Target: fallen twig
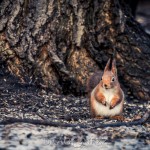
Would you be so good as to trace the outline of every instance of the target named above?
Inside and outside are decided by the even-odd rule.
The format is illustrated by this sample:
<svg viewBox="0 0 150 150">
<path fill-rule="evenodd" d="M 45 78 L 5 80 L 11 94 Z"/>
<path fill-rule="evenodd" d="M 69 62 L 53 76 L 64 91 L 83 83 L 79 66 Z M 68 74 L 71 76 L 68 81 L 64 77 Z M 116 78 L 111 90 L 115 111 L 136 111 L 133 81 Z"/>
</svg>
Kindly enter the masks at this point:
<svg viewBox="0 0 150 150">
<path fill-rule="evenodd" d="M 38 125 L 52 126 L 57 127 L 72 127 L 89 128 L 99 128 L 112 127 L 127 126 L 127 127 L 135 125 L 141 125 L 147 122 L 148 119 L 150 119 L 150 113 L 149 111 L 145 113 L 141 119 L 132 121 L 130 122 L 120 122 L 105 124 L 102 123 L 98 125 L 93 126 L 95 127 L 90 127 L 92 126 L 85 124 L 87 123 L 74 123 L 76 124 L 70 123 L 58 122 L 51 120 L 38 120 L 26 118 L 22 119 L 16 118 L 8 118 L 5 120 L 0 121 L 0 125 L 4 125 L 16 123 L 28 123 Z M 92 122 L 96 120 L 91 119 L 91 123 Z M 98 121 L 98 119 L 96 122 L 97 125 Z"/>
</svg>

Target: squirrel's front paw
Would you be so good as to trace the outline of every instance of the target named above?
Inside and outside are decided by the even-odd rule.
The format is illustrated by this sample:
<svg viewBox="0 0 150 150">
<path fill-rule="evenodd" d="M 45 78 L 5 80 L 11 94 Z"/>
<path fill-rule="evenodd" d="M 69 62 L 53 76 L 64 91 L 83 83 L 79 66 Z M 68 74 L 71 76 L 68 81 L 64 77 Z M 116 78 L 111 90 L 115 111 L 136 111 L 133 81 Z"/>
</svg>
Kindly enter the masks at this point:
<svg viewBox="0 0 150 150">
<path fill-rule="evenodd" d="M 122 101 L 119 99 L 112 99 L 112 101 L 111 101 L 109 109 L 112 109 L 120 103 Z"/>
<path fill-rule="evenodd" d="M 111 101 L 109 109 L 113 109 L 116 105 L 116 103 L 112 102 Z"/>
<path fill-rule="evenodd" d="M 106 105 L 106 100 L 104 99 L 102 99 L 101 102 L 105 107 Z"/>
<path fill-rule="evenodd" d="M 105 106 L 106 106 L 106 100 L 104 96 L 100 93 L 99 93 L 95 95 L 95 98 L 97 101 Z"/>
<path fill-rule="evenodd" d="M 116 106 L 114 105 L 110 104 L 109 110 L 110 109 L 112 109 Z"/>
</svg>

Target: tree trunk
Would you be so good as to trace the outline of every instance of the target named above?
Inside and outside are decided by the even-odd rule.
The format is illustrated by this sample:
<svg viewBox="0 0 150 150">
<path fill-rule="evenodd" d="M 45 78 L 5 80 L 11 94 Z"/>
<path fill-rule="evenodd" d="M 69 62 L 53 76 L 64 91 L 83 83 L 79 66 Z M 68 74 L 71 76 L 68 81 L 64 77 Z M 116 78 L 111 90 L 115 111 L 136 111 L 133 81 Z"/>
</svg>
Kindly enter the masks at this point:
<svg viewBox="0 0 150 150">
<path fill-rule="evenodd" d="M 82 94 L 86 91 L 85 87 L 87 79 L 92 73 L 102 69 L 103 71 L 106 62 L 115 49 L 117 53 L 116 57 L 119 77 L 120 81 L 125 88 L 129 88 L 138 99 L 148 100 L 150 97 L 150 47 L 149 36 L 143 31 L 141 27 L 134 19 L 131 15 L 128 8 L 124 2 L 124 0 L 75 0 L 24 0 L 3 0 L 0 4 L 0 51 L 1 63 L 6 63 L 8 70 L 20 78 L 22 82 L 36 83 L 57 93 L 63 92 L 66 93 Z"/>
</svg>

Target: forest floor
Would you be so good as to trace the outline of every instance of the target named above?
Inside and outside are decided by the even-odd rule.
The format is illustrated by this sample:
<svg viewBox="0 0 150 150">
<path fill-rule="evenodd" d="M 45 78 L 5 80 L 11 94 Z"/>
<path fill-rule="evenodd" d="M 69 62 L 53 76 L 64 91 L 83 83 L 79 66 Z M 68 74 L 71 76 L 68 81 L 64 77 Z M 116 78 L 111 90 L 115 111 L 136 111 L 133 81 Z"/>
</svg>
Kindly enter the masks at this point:
<svg viewBox="0 0 150 150">
<path fill-rule="evenodd" d="M 94 148 L 95 150 L 101 148 L 105 150 L 106 149 L 150 149 L 150 122 L 143 125 L 134 126 L 130 127 L 123 126 L 119 127 L 94 128 L 92 127 L 98 126 L 99 123 L 111 123 L 118 122 L 115 120 L 106 119 L 100 120 L 94 120 L 90 119 L 89 108 L 87 103 L 88 99 L 85 97 L 75 97 L 71 95 L 67 96 L 63 95 L 58 95 L 38 89 L 36 86 L 24 84 L 20 83 L 20 81 L 7 72 L 2 72 L 1 70 L 0 75 L 0 121 L 4 120 L 9 117 L 22 118 L 28 118 L 41 120 L 45 119 L 54 121 L 56 124 L 63 123 L 68 123 L 72 125 L 78 123 L 89 126 L 88 128 L 76 127 L 56 127 L 52 126 L 36 125 L 25 123 L 19 123 L 4 125 L 0 125 L 0 149 L 66 149 L 89 149 Z M 129 121 L 136 118 L 136 119 L 141 118 L 146 111 L 150 109 L 150 101 L 140 102 L 133 97 L 130 93 L 127 94 L 125 105 L 124 114 L 125 118 Z"/>
<path fill-rule="evenodd" d="M 53 93 L 48 93 L 44 90 L 42 90 L 37 87 L 33 85 L 23 84 L 16 78 L 7 72 L 3 72 L 4 68 L 1 65 L 0 76 L 0 122 L 5 119 L 9 117 L 22 118 L 28 118 L 42 120 L 44 119 L 48 120 L 52 120 L 59 124 L 60 123 L 68 123 L 72 125 L 78 123 L 90 126 L 89 128 L 73 127 L 59 127 L 39 125 L 35 125 L 27 123 L 17 123 L 5 125 L 0 125 L 0 150 L 11 149 L 19 150 L 28 149 L 36 150 L 41 149 L 66 149 L 64 150 L 73 149 L 78 149 L 87 150 L 93 149 L 97 150 L 101 149 L 106 150 L 111 149 L 139 149 L 150 150 L 150 123 L 148 122 L 143 125 L 134 126 L 130 127 L 122 126 L 120 127 L 92 128 L 100 123 L 105 123 L 103 124 L 118 122 L 115 120 L 106 119 L 95 121 L 97 120 L 88 121 L 92 119 L 90 119 L 89 109 L 86 97 L 75 97 L 71 95 L 67 96 L 63 95 L 57 95 Z M 136 99 L 128 92 L 126 96 L 124 115 L 127 120 L 130 121 L 133 119 L 142 117 L 145 112 L 150 109 L 150 101 L 140 101 Z M 143 5 L 143 7 L 139 7 L 136 19 L 141 23 L 147 33 L 150 34 L 150 19 L 149 9 L 148 5 Z"/>
</svg>

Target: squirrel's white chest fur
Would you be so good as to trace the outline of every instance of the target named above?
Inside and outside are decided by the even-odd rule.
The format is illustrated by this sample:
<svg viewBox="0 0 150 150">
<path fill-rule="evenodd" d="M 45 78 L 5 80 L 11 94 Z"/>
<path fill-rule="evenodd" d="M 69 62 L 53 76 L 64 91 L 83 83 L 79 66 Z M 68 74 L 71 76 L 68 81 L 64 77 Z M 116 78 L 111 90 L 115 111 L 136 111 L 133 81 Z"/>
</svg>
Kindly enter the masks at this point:
<svg viewBox="0 0 150 150">
<path fill-rule="evenodd" d="M 110 109 L 110 104 L 113 97 L 114 97 L 115 89 L 109 89 L 105 90 L 107 89 L 101 89 L 103 90 L 102 92 L 106 99 L 106 106 L 105 106 L 97 101 L 94 96 L 94 93 L 96 88 L 92 91 L 91 95 L 91 99 L 93 99 L 93 103 L 92 101 L 94 109 L 96 112 L 97 117 L 98 115 L 101 116 L 109 116 L 107 117 L 112 116 L 119 115 L 121 113 L 123 105 L 123 101 L 121 101 L 121 103 L 117 105 L 117 106 L 112 109 Z"/>
<path fill-rule="evenodd" d="M 114 96 L 115 89 L 109 89 L 105 90 L 107 89 L 102 89 L 102 92 L 105 97 L 106 101 L 106 105 L 109 105 L 110 107 L 110 103 L 112 99 Z"/>
</svg>

